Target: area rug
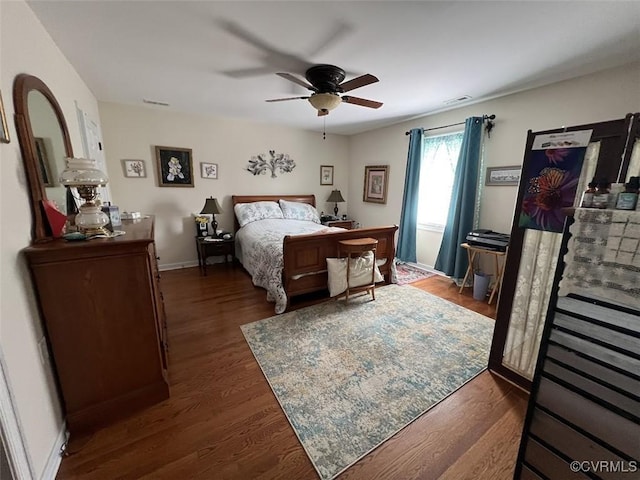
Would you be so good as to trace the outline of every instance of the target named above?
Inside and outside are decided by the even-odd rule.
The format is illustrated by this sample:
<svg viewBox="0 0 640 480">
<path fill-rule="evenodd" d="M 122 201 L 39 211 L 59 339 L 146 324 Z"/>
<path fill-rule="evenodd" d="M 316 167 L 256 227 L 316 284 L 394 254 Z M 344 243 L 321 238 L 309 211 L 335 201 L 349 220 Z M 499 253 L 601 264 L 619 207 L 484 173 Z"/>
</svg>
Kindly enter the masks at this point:
<svg viewBox="0 0 640 480">
<path fill-rule="evenodd" d="M 352 297 L 347 305 L 344 300 L 333 300 L 241 326 L 250 347 L 283 410 L 322 480 L 333 478 L 485 369 L 487 364 L 494 323 L 491 319 L 448 302 L 411 286 L 388 285 L 377 289 L 375 302 L 368 294 Z"/>
<path fill-rule="evenodd" d="M 397 277 L 397 285 L 403 285 L 415 282 L 419 280 L 425 279 L 435 275 L 436 274 L 418 268 L 406 263 L 400 263 L 396 265 Z"/>
</svg>

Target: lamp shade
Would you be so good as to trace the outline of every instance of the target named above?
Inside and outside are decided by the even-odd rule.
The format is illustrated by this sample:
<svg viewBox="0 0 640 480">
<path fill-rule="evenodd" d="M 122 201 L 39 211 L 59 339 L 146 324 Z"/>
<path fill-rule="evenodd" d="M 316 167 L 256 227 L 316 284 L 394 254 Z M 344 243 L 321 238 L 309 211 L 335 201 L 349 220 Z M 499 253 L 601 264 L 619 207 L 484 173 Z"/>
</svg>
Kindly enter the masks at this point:
<svg viewBox="0 0 640 480">
<path fill-rule="evenodd" d="M 203 214 L 217 214 L 222 213 L 221 208 L 216 198 L 210 197 L 206 199 L 205 204 L 203 208 L 200 213 Z"/>
<path fill-rule="evenodd" d="M 329 111 L 334 109 L 343 101 L 339 95 L 331 93 L 317 93 L 310 96 L 308 100 L 315 109 L 320 110 L 324 110 Z"/>
<path fill-rule="evenodd" d="M 74 187 L 81 186 L 105 186 L 108 182 L 108 178 L 106 174 L 96 167 L 96 163 L 94 159 L 74 158 L 66 157 L 67 168 L 60 174 L 59 180 L 62 185 Z"/>
<path fill-rule="evenodd" d="M 327 201 L 328 202 L 340 203 L 345 201 L 341 194 L 340 190 L 332 190 L 332 191 Z"/>
</svg>

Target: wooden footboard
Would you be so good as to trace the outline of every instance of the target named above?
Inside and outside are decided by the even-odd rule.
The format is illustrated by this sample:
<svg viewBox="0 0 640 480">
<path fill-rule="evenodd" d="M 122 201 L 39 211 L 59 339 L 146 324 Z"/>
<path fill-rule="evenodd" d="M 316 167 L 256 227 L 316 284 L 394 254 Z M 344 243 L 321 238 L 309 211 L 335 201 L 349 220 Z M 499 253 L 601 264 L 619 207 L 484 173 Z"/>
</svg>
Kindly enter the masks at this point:
<svg viewBox="0 0 640 480">
<path fill-rule="evenodd" d="M 378 239 L 378 244 L 376 254 L 377 259 L 387 259 L 385 263 L 378 268 L 388 284 L 390 280 L 391 267 L 395 254 L 395 236 L 398 226 L 348 230 L 334 233 L 285 236 L 283 246 L 284 265 L 283 272 L 283 284 L 288 298 L 298 295 L 326 289 L 327 285 L 326 258 L 336 257 L 338 250 L 338 242 L 342 240 L 368 237 Z"/>
</svg>

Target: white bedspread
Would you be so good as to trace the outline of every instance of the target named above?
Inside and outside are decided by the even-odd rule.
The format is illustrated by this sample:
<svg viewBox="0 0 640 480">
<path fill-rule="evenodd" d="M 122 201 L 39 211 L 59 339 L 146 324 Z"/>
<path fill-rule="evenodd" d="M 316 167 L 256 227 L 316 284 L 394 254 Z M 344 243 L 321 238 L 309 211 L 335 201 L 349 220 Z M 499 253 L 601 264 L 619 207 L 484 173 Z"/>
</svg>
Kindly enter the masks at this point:
<svg viewBox="0 0 640 480">
<path fill-rule="evenodd" d="M 345 231 L 341 228 L 329 227 L 308 221 L 281 219 L 266 219 L 250 223 L 239 230 L 236 235 L 236 255 L 246 270 L 250 273 L 254 285 L 267 289 L 267 300 L 276 303 L 275 313 L 279 314 L 285 311 L 287 304 L 287 299 L 282 282 L 283 260 L 283 240 L 286 235 L 296 235 L 320 232 L 324 233 Z"/>
</svg>

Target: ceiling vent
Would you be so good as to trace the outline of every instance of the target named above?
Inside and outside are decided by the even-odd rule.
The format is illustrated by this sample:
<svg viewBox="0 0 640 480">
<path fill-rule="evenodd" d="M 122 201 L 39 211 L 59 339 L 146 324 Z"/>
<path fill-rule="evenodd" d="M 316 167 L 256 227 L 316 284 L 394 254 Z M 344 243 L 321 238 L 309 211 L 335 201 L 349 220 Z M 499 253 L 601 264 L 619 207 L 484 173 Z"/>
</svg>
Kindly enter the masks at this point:
<svg viewBox="0 0 640 480">
<path fill-rule="evenodd" d="M 164 102 L 157 101 L 145 99 L 143 99 L 143 103 L 151 104 L 152 105 L 163 106 L 168 107 L 169 105 L 168 103 Z"/>
<path fill-rule="evenodd" d="M 472 97 L 468 95 L 463 95 L 463 96 L 445 101 L 444 104 L 447 105 L 451 105 L 467 101 L 471 99 Z"/>
</svg>

